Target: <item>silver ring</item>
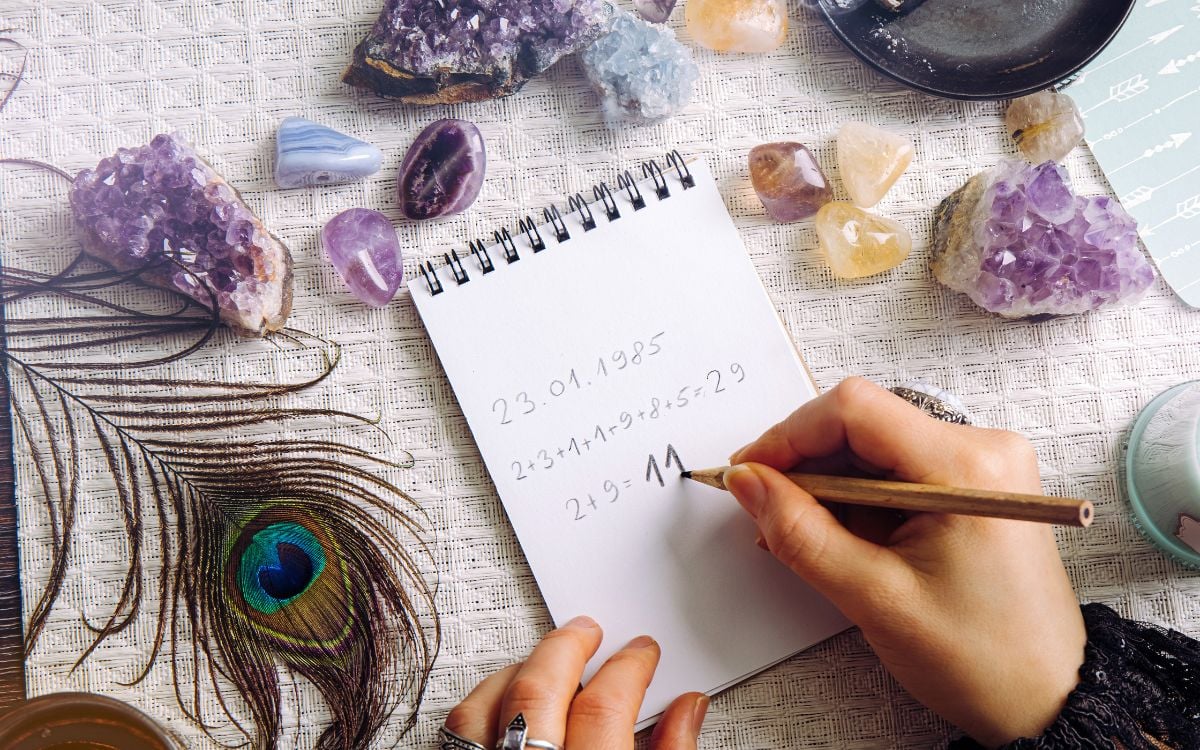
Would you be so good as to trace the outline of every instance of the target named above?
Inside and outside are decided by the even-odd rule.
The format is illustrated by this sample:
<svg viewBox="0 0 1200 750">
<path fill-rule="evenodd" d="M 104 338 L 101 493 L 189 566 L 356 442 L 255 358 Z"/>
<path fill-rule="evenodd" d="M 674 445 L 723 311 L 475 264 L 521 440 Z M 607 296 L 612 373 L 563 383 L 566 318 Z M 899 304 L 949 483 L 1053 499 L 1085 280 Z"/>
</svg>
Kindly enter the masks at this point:
<svg viewBox="0 0 1200 750">
<path fill-rule="evenodd" d="M 953 424 L 970 425 L 971 419 L 960 399 L 949 392 L 938 389 L 922 381 L 915 381 L 904 385 L 891 388 L 892 393 L 907 401 L 933 418 Z"/>
<path fill-rule="evenodd" d="M 481 744 L 467 739 L 451 731 L 443 725 L 439 730 L 439 750 L 488 750 L 485 746 Z"/>
<path fill-rule="evenodd" d="M 563 746 L 547 741 L 527 738 L 528 727 L 522 714 L 517 714 L 507 726 L 504 734 L 497 743 L 496 750 L 525 750 L 529 749 L 544 750 L 564 750 Z"/>
</svg>

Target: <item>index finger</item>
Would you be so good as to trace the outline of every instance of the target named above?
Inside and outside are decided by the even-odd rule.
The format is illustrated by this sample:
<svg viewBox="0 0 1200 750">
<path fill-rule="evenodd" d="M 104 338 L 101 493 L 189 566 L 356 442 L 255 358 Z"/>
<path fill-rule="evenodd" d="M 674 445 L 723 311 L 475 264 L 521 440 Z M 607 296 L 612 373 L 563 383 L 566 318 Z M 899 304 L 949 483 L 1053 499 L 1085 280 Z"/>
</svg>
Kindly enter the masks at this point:
<svg viewBox="0 0 1200 750">
<path fill-rule="evenodd" d="M 958 428 L 929 418 L 917 408 L 877 385 L 861 378 L 849 378 L 823 395 L 804 404 L 781 422 L 768 429 L 759 439 L 742 449 L 729 460 L 735 464 L 751 462 L 763 464 L 784 471 L 808 459 L 826 457 L 846 449 L 880 469 L 894 473 L 910 481 L 925 481 L 937 467 L 946 465 L 957 441 L 947 433 Z"/>
</svg>

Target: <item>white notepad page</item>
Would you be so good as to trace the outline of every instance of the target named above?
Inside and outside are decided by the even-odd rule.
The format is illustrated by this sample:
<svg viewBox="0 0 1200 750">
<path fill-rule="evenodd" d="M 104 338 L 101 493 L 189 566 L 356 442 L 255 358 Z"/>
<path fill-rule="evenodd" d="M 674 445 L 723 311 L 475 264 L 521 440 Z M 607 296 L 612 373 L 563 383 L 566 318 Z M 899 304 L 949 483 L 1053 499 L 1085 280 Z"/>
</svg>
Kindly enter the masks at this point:
<svg viewBox="0 0 1200 750">
<path fill-rule="evenodd" d="M 437 269 L 444 291 L 434 296 L 419 273 L 409 286 L 555 623 L 586 613 L 600 622 L 606 637 L 587 674 L 637 634 L 650 634 L 660 642 L 663 656 L 638 718 L 647 725 L 679 694 L 690 691 L 716 692 L 848 627 L 836 609 L 755 544 L 756 528 L 731 495 L 682 480 L 676 457 L 689 469 L 723 465 L 732 452 L 815 394 L 815 389 L 765 292 L 705 164 L 690 164 L 697 185 L 685 191 L 673 169 L 668 174 L 669 198 L 657 199 L 652 182 L 640 184 L 647 207 L 635 212 L 625 192 L 614 193 L 621 216 L 610 223 L 601 204 L 592 205 L 598 228 L 585 233 L 577 212 L 564 217 L 571 239 L 559 244 L 549 226 L 540 228 L 548 249 L 534 255 L 523 235 L 515 239 L 521 260 L 508 264 L 500 247 L 488 249 L 496 270 L 484 276 L 475 256 L 462 260 L 469 282 L 458 285 L 446 267 Z"/>
</svg>

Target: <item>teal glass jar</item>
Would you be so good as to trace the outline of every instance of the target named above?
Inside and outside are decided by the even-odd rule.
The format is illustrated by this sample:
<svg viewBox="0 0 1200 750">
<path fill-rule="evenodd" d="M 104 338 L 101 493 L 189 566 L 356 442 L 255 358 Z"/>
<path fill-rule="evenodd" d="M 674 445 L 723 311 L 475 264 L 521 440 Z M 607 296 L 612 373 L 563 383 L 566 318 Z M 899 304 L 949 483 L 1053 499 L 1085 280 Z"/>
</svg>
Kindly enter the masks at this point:
<svg viewBox="0 0 1200 750">
<path fill-rule="evenodd" d="M 1134 516 L 1139 527 L 1150 540 L 1173 557 L 1188 565 L 1200 568 L 1200 381 L 1194 381 L 1171 388 L 1154 399 L 1139 415 L 1129 436 L 1125 465 L 1125 487 Z"/>
</svg>

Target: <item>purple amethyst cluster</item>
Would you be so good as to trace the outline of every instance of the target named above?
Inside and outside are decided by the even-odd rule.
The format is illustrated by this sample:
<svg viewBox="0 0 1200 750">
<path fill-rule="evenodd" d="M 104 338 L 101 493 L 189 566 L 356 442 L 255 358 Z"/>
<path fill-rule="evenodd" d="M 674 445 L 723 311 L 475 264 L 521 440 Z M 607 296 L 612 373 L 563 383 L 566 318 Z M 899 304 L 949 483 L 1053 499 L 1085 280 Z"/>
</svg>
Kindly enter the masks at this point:
<svg viewBox="0 0 1200 750">
<path fill-rule="evenodd" d="M 410 103 L 429 104 L 487 100 L 514 93 L 531 77 L 538 75 L 564 56 L 581 49 L 600 35 L 613 9 L 605 0 L 388 0 L 370 32 L 356 47 L 351 64 L 343 77 L 344 82 Z"/>
<path fill-rule="evenodd" d="M 1011 318 L 1081 313 L 1137 299 L 1151 286 L 1156 275 L 1139 248 L 1135 220 L 1111 197 L 1078 197 L 1072 191 L 1066 171 L 1054 162 L 1033 166 L 1017 160 L 1007 160 L 992 170 L 977 175 L 942 203 L 936 214 L 932 259 L 933 272 L 941 283 L 968 296 L 986 310 Z"/>
<path fill-rule="evenodd" d="M 143 147 L 119 149 L 115 155 L 101 160 L 96 168 L 79 171 L 70 190 L 70 201 L 87 253 L 120 270 L 147 269 L 139 278 L 154 285 L 184 293 L 207 307 L 216 295 L 223 321 L 243 334 L 258 335 L 281 328 L 290 312 L 292 295 L 292 261 L 288 249 L 268 231 L 232 188 L 177 134 L 161 134 Z"/>
</svg>

